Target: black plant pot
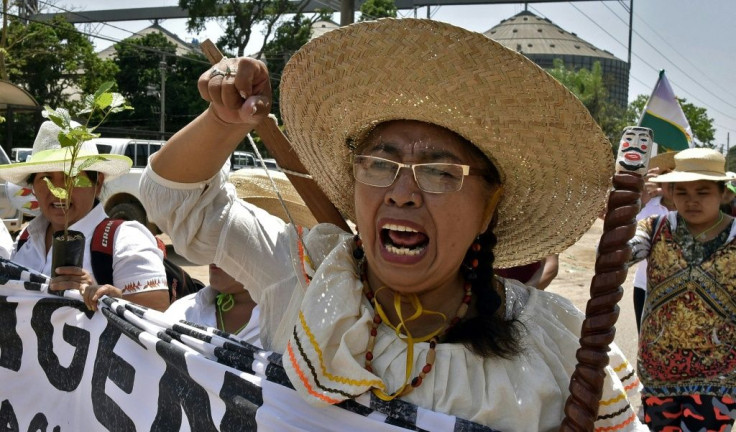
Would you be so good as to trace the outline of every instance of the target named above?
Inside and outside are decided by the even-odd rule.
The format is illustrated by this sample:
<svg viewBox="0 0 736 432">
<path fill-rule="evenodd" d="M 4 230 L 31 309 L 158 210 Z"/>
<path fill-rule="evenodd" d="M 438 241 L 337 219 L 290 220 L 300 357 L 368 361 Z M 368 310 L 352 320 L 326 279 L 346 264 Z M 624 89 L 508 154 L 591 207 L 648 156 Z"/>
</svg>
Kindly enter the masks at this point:
<svg viewBox="0 0 736 432">
<path fill-rule="evenodd" d="M 82 267 L 83 263 L 85 244 L 85 237 L 83 233 L 77 231 L 67 230 L 68 235 L 66 239 L 64 236 L 64 231 L 54 231 L 52 249 L 53 247 L 52 258 L 51 278 L 56 276 L 55 270 L 57 267 L 70 266 Z"/>
</svg>

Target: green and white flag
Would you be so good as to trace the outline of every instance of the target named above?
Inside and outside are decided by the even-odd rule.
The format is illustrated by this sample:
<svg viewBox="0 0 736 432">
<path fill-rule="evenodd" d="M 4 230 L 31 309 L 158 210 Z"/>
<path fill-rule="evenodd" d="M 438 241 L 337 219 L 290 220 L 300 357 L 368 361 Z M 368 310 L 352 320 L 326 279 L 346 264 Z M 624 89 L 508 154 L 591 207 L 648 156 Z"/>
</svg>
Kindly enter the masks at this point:
<svg viewBox="0 0 736 432">
<path fill-rule="evenodd" d="M 667 151 L 677 151 L 693 147 L 692 138 L 692 131 L 683 111 L 663 70 L 661 69 L 658 80 L 639 121 L 639 126 L 650 128 L 653 132 L 654 142 L 658 144 L 658 154 Z"/>
</svg>

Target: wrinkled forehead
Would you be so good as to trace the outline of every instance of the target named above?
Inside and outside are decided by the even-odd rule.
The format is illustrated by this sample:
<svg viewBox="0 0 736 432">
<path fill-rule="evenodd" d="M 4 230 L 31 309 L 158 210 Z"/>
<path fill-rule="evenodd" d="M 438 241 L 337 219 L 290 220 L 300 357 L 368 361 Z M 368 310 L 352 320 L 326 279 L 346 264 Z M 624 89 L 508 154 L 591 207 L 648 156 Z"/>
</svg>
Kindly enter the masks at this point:
<svg viewBox="0 0 736 432">
<path fill-rule="evenodd" d="M 395 120 L 387 122 L 380 123 L 365 134 L 363 139 L 358 143 L 356 153 L 370 153 L 379 152 L 388 156 L 405 157 L 415 157 L 432 160 L 446 159 L 460 162 L 473 160 L 479 157 L 485 158 L 480 151 L 471 143 L 456 133 L 443 127 L 428 123 L 410 120 Z"/>
</svg>

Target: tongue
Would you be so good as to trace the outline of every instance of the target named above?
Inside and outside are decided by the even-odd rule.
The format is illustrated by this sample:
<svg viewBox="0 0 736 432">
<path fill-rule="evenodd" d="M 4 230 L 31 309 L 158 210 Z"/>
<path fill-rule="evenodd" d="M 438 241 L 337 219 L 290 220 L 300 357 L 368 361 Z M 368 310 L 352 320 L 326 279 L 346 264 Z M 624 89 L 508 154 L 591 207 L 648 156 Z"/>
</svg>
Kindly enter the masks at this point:
<svg viewBox="0 0 736 432">
<path fill-rule="evenodd" d="M 428 239 L 426 235 L 421 233 L 415 232 L 409 232 L 397 231 L 389 230 L 388 234 L 389 238 L 393 244 L 397 246 L 408 247 L 414 247 L 425 243 Z"/>
</svg>

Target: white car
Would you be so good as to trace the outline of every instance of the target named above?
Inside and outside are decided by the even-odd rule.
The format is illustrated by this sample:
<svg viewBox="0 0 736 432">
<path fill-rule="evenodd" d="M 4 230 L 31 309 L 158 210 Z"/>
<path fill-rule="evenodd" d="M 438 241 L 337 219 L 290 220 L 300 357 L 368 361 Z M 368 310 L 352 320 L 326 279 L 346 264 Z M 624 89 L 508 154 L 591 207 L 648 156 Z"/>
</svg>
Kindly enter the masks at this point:
<svg viewBox="0 0 736 432">
<path fill-rule="evenodd" d="M 126 138 L 97 138 L 91 140 L 97 147 L 99 154 L 115 154 L 128 156 L 133 162 L 131 171 L 104 184 L 100 195 L 100 199 L 109 217 L 127 220 L 135 220 L 145 225 L 155 234 L 159 232 L 158 228 L 148 221 L 146 211 L 139 199 L 139 180 L 148 162 L 148 157 L 161 148 L 165 141 L 155 140 L 146 140 Z"/>
<path fill-rule="evenodd" d="M 32 148 L 24 147 L 13 147 L 11 151 L 10 159 L 11 163 L 25 162 L 27 158 L 32 154 Z"/>
<path fill-rule="evenodd" d="M 18 208 L 15 207 L 11 201 L 11 198 L 16 196 L 21 188 L 22 187 L 11 184 L 6 185 L 5 181 L 0 180 L 0 214 L 6 227 L 11 234 L 20 230 L 24 220 L 23 212 Z M 4 150 L 0 146 L 0 165 L 11 163 L 10 160 Z"/>
</svg>

